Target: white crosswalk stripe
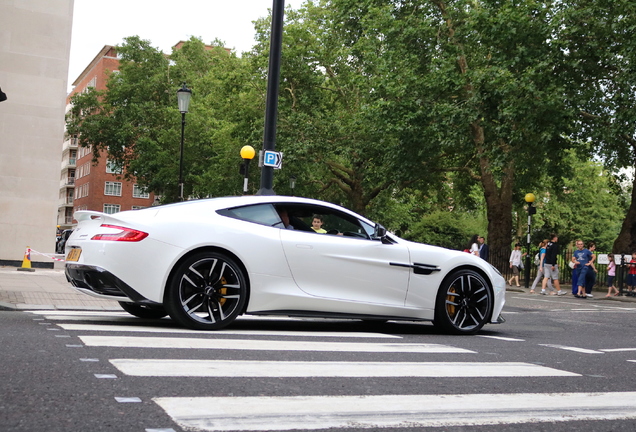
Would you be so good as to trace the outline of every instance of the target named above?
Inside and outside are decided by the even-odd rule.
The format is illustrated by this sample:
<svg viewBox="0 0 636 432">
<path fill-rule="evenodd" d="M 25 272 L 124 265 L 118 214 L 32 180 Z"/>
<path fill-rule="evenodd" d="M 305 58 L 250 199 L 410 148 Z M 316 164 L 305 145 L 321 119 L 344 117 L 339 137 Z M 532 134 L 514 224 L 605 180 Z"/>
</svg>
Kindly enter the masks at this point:
<svg viewBox="0 0 636 432">
<path fill-rule="evenodd" d="M 304 336 L 315 337 L 361 338 L 374 338 L 401 339 L 400 336 L 379 333 L 359 332 L 350 332 L 298 331 L 236 330 L 222 329 L 214 332 L 214 335 L 247 335 L 270 336 L 287 336 L 300 337 Z M 59 323 L 58 326 L 65 330 L 74 331 L 124 332 L 155 333 L 196 334 L 210 335 L 210 331 L 200 331 L 180 328 L 155 327 L 132 325 L 85 324 L 79 324 Z"/>
<path fill-rule="evenodd" d="M 479 363 L 473 362 L 325 362 L 313 361 L 309 362 L 289 361 L 236 361 L 163 359 L 111 359 L 110 362 L 124 374 L 136 376 L 208 377 L 383 377 L 514 377 L 581 376 L 578 374 L 528 363 L 506 362 Z"/>
<path fill-rule="evenodd" d="M 294 429 L 367 428 L 407 427 L 411 428 L 465 426 L 470 425 L 492 425 L 508 423 L 545 422 L 558 422 L 578 420 L 619 419 L 636 419 L 636 392 L 618 393 L 570 393 L 422 395 L 338 396 L 258 397 L 215 397 L 159 398 L 154 399 L 182 428 L 209 431 L 280 431 Z M 567 416 L 562 415 L 567 409 Z"/>
<path fill-rule="evenodd" d="M 331 342 L 296 341 L 283 340 L 225 339 L 179 338 L 156 337 L 116 336 L 86 336 L 80 335 L 80 340 L 87 346 L 116 347 L 147 348 L 207 349 L 228 350 L 306 351 L 390 353 L 474 353 L 474 351 L 437 344 L 387 343 Z"/>
</svg>

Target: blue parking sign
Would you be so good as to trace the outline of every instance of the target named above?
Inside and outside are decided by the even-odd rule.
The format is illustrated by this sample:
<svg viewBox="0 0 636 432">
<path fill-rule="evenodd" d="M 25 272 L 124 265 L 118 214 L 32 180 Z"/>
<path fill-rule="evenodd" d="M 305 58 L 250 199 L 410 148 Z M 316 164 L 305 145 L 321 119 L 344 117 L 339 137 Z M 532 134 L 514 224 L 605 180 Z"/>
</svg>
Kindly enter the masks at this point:
<svg viewBox="0 0 636 432">
<path fill-rule="evenodd" d="M 276 169 L 280 169 L 282 165 L 282 153 L 268 150 L 264 152 L 263 159 L 263 166 L 267 166 L 272 167 Z"/>
</svg>

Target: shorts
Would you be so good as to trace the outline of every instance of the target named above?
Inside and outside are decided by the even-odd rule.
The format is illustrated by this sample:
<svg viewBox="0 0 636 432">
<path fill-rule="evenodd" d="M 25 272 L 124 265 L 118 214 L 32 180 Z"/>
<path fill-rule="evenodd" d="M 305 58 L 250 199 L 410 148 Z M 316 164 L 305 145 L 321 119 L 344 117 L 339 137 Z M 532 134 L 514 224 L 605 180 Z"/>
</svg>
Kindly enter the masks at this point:
<svg viewBox="0 0 636 432">
<path fill-rule="evenodd" d="M 577 268 L 578 272 L 577 281 L 578 286 L 586 286 L 586 279 L 588 276 L 588 271 L 590 270 L 589 266 L 583 265 L 582 265 Z"/>
<path fill-rule="evenodd" d="M 609 276 L 608 274 L 607 281 L 607 286 L 612 288 L 615 277 L 616 276 Z"/>
<path fill-rule="evenodd" d="M 630 286 L 636 286 L 636 274 L 628 274 L 627 277 L 627 285 Z"/>
<path fill-rule="evenodd" d="M 519 267 L 514 265 L 512 266 L 513 276 L 519 276 L 520 272 L 519 271 Z"/>
<path fill-rule="evenodd" d="M 559 280 L 559 274 L 558 265 L 555 264 L 553 269 L 551 264 L 544 264 L 544 277 L 547 278 L 554 280 Z"/>
</svg>

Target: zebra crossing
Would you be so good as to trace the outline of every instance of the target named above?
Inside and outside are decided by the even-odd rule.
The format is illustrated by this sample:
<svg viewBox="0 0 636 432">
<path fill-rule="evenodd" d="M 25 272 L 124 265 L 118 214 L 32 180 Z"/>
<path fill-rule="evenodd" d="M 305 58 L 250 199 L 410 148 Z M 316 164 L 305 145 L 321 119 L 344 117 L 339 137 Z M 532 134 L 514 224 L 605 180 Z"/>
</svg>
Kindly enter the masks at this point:
<svg viewBox="0 0 636 432">
<path fill-rule="evenodd" d="M 182 379 L 217 378 L 350 378 L 367 380 L 401 378 L 558 378 L 579 379 L 581 374 L 533 363 L 513 362 L 452 361 L 454 355 L 461 354 L 463 359 L 478 356 L 479 352 L 450 344 L 416 343 L 404 342 L 402 336 L 368 332 L 286 331 L 243 329 L 203 332 L 171 327 L 160 322 L 150 325 L 140 325 L 140 320 L 118 312 L 60 311 L 30 311 L 78 338 L 85 348 L 100 347 L 118 348 L 118 358 L 104 359 L 118 371 L 118 376 L 154 379 L 177 377 Z M 205 396 L 197 386 L 196 394 L 166 397 L 158 395 L 151 400 L 185 430 L 214 431 L 258 431 L 309 430 L 332 428 L 347 429 L 444 427 L 608 419 L 616 420 L 636 419 L 636 392 L 560 393 L 438 394 L 317 395 L 313 394 L 290 396 Z M 422 361 L 361 361 L 322 361 L 270 360 L 269 355 L 280 359 L 280 352 L 351 353 L 393 355 L 418 354 Z M 219 359 L 183 358 L 137 358 L 134 353 L 142 349 L 178 349 L 187 354 L 191 350 L 214 350 Z M 222 359 L 226 350 L 262 353 L 263 360 Z M 519 342 L 519 339 L 499 338 L 501 342 Z M 121 352 L 133 354 L 122 358 Z M 92 361 L 97 359 L 85 358 L 81 361 Z"/>
</svg>

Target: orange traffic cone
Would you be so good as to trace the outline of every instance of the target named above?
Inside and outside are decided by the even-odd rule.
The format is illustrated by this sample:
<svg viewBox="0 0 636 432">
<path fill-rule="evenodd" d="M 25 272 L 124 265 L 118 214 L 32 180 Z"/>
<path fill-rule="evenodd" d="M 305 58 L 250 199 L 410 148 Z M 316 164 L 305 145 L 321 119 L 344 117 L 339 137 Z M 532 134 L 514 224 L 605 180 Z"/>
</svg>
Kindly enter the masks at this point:
<svg viewBox="0 0 636 432">
<path fill-rule="evenodd" d="M 22 267 L 16 269 L 19 271 L 26 271 L 33 272 L 36 270 L 32 268 L 31 267 L 31 260 L 30 255 L 31 251 L 30 247 L 27 247 L 24 256 L 22 264 Z"/>
</svg>

